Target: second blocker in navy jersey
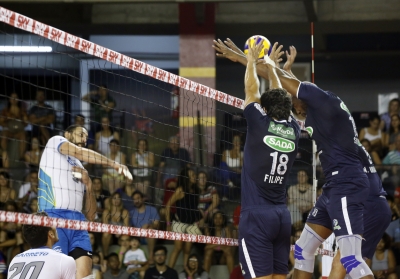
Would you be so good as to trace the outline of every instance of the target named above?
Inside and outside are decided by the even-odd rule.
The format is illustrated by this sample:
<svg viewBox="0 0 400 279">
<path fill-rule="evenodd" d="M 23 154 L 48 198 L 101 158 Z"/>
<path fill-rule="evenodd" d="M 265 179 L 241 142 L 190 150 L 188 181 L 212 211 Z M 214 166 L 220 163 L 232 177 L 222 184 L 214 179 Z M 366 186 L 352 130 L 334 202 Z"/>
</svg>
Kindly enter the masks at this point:
<svg viewBox="0 0 400 279">
<path fill-rule="evenodd" d="M 340 178 L 365 176 L 362 165 L 359 150 L 360 144 L 355 124 L 353 119 L 348 109 L 344 103 L 339 97 L 332 93 L 321 89 L 314 84 L 302 82 L 298 88 L 297 97 L 308 105 L 305 125 L 307 131 L 316 143 L 319 156 L 326 180 Z"/>
<path fill-rule="evenodd" d="M 247 105 L 244 111 L 244 115 L 247 121 L 247 132 L 246 141 L 244 149 L 244 161 L 242 171 L 242 194 L 241 198 L 242 210 L 251 206 L 258 206 L 276 204 L 284 204 L 286 199 L 286 187 L 287 181 L 291 168 L 296 157 L 300 132 L 300 128 L 296 121 L 291 117 L 287 120 L 277 121 L 269 117 L 258 103 L 252 103 Z"/>
</svg>

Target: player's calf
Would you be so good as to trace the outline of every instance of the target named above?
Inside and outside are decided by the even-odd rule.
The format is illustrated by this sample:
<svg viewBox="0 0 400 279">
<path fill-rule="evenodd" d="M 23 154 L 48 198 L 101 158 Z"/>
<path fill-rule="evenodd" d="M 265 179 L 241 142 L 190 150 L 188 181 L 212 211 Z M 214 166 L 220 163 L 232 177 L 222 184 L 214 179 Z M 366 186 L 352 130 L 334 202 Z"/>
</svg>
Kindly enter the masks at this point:
<svg viewBox="0 0 400 279">
<path fill-rule="evenodd" d="M 372 277 L 372 272 L 364 260 L 361 254 L 362 237 L 359 235 L 343 235 L 345 236 L 340 236 L 336 238 L 339 248 L 341 252 L 340 261 L 346 270 L 346 274 L 350 275 L 351 279 L 357 279 L 365 277 L 371 275 Z"/>
<path fill-rule="evenodd" d="M 303 271 L 310 273 L 314 273 L 315 252 L 320 245 L 321 245 L 324 240 L 320 237 L 318 235 L 313 229 L 306 224 L 299 239 L 296 241 L 294 253 L 295 261 L 295 269 Z"/>
</svg>

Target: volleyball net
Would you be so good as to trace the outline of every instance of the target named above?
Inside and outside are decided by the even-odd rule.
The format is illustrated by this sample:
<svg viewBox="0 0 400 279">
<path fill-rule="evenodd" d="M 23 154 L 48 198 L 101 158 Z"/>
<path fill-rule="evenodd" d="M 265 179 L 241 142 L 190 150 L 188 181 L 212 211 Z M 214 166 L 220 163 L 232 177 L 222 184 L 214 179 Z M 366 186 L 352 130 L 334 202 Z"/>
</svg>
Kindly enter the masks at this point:
<svg viewBox="0 0 400 279">
<path fill-rule="evenodd" d="M 137 56 L 151 56 L 147 63 L 71 34 L 9 10 L 0 7 L 0 51 L 1 121 L 2 170 L 0 174 L 0 184 L 9 194 L 1 200 L 0 221 L 13 223 L 45 225 L 113 234 L 124 234 L 142 237 L 237 246 L 237 232 L 240 210 L 240 175 L 246 131 L 246 121 L 243 115 L 243 100 L 178 75 L 178 60 L 142 53 Z M 88 131 L 87 147 L 128 166 L 134 177 L 133 181 L 128 181 L 109 166 L 82 162 L 92 178 L 97 204 L 94 222 L 89 222 L 30 215 L 38 206 L 37 174 L 45 145 L 51 137 L 64 134 L 65 129 L 72 124 L 84 125 Z M 288 207 L 292 215 L 293 237 L 301 230 L 308 213 L 315 201 L 318 175 L 312 143 L 307 134 L 303 132 L 297 158 L 288 182 Z M 56 177 L 51 177 L 51 183 L 67 186 L 60 199 L 75 208 L 73 197 L 77 190 Z M 227 238 L 212 235 L 217 227 L 228 227 L 233 233 Z M 137 210 L 143 206 L 154 208 L 156 214 L 150 217 L 140 215 Z M 177 188 L 183 189 L 184 197 L 174 195 Z M 149 228 L 144 225 L 150 221 L 158 225 Z M 319 250 L 319 254 L 332 255 L 328 250 Z M 239 89 L 243 87 L 243 81 L 236 81 Z M 52 162 L 52 167 L 57 168 L 59 162 Z M 176 61 L 167 64 L 168 59 Z"/>
</svg>

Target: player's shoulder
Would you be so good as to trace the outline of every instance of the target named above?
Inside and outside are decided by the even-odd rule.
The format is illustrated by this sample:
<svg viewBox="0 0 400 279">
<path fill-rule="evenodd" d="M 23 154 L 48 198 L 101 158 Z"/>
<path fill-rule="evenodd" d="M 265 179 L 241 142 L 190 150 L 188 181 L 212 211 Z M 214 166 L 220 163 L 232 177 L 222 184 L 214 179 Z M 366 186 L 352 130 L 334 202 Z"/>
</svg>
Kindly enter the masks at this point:
<svg viewBox="0 0 400 279">
<path fill-rule="evenodd" d="M 46 145 L 47 146 L 58 146 L 58 145 L 63 143 L 64 142 L 69 141 L 66 138 L 58 135 L 51 137 L 48 141 Z"/>
</svg>

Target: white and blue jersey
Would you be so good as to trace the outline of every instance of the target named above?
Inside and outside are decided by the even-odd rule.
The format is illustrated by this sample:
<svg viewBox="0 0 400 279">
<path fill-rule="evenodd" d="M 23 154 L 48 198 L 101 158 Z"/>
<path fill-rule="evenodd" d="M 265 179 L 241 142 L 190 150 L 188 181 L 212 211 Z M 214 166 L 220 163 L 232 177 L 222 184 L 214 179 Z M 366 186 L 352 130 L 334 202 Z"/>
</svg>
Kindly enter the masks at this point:
<svg viewBox="0 0 400 279">
<path fill-rule="evenodd" d="M 242 210 L 249 206 L 279 204 L 285 204 L 286 198 L 286 185 L 289 174 L 297 153 L 300 128 L 296 121 L 290 116 L 288 120 L 277 121 L 272 119 L 265 113 L 260 104 L 256 103 L 251 103 L 245 107 L 244 113 L 247 123 L 247 132 L 246 141 L 244 149 L 244 160 L 242 172 L 242 191 L 241 200 Z"/>
<path fill-rule="evenodd" d="M 312 83 L 302 82 L 299 86 L 297 93 L 297 97 L 308 105 L 305 125 L 305 129 L 315 141 L 320 154 L 319 156 L 326 180 L 329 181 L 334 178 L 339 179 L 353 177 L 365 176 L 359 152 L 359 148 L 360 144 L 355 124 L 350 112 L 344 103 L 339 97 L 332 93 L 321 89 Z"/>
<path fill-rule="evenodd" d="M 83 168 L 83 167 L 80 161 L 72 156 L 61 154 L 59 149 L 62 144 L 68 141 L 66 138 L 59 136 L 55 136 L 50 138 L 46 145 L 41 158 L 39 168 L 38 206 L 39 211 L 45 211 L 49 209 L 63 209 L 81 212 L 82 208 L 85 186 L 80 180 L 75 179 L 72 175 L 72 167 L 77 166 Z"/>
</svg>

